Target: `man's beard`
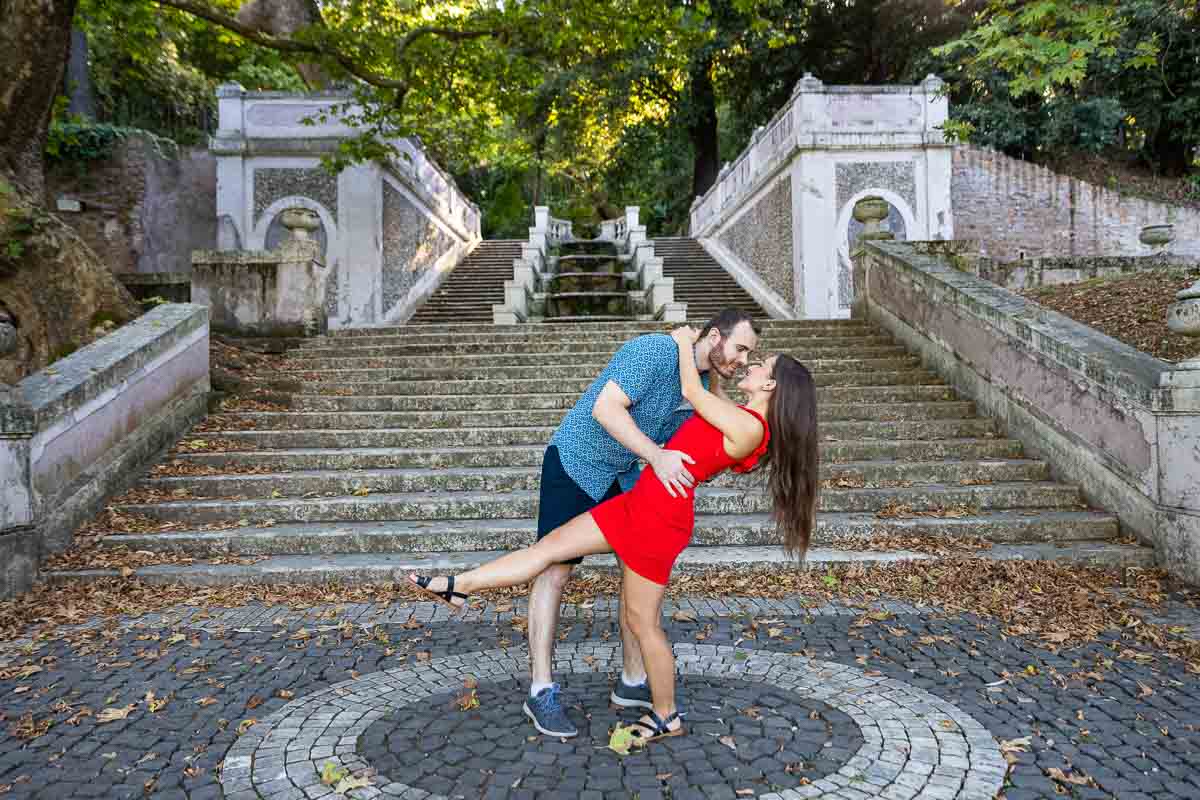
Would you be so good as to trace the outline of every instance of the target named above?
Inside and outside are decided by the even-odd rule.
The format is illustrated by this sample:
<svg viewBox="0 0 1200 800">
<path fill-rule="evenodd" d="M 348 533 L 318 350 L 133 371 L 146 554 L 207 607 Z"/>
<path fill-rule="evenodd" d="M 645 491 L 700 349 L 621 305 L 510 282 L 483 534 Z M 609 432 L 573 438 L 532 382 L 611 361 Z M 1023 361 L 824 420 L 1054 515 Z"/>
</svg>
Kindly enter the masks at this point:
<svg viewBox="0 0 1200 800">
<path fill-rule="evenodd" d="M 709 363 L 711 368 L 724 378 L 729 379 L 734 377 L 737 369 L 736 365 L 733 361 L 725 359 L 724 352 L 724 338 L 720 342 L 711 349 L 709 356 Z"/>
</svg>

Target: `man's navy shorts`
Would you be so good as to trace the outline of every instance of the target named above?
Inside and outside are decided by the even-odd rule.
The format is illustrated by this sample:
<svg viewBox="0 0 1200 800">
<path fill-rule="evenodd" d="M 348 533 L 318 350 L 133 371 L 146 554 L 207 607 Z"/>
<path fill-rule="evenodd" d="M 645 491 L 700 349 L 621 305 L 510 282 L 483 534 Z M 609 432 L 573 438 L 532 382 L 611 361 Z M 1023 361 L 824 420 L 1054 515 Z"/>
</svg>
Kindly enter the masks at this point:
<svg viewBox="0 0 1200 800">
<path fill-rule="evenodd" d="M 540 539 L 577 516 L 590 511 L 602 502 L 622 493 L 619 483 L 615 480 L 606 495 L 599 501 L 593 500 L 566 472 L 561 463 L 557 447 L 552 445 L 545 452 L 542 465 L 539 502 L 537 539 Z M 581 557 L 563 563 L 576 564 L 581 563 Z"/>
</svg>

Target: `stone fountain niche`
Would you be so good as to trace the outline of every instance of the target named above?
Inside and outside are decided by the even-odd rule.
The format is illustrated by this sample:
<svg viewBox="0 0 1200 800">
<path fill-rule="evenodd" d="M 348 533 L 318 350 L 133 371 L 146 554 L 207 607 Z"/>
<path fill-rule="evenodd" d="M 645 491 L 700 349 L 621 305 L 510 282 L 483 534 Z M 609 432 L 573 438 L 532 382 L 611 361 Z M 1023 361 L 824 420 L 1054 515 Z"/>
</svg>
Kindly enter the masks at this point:
<svg viewBox="0 0 1200 800">
<path fill-rule="evenodd" d="M 629 295 L 631 281 L 624 270 L 626 260 L 619 257 L 615 242 L 600 240 L 563 241 L 547 258 L 547 270 L 542 276 L 542 287 L 545 294 L 545 321 L 606 320 L 624 320 L 633 318 Z"/>
</svg>

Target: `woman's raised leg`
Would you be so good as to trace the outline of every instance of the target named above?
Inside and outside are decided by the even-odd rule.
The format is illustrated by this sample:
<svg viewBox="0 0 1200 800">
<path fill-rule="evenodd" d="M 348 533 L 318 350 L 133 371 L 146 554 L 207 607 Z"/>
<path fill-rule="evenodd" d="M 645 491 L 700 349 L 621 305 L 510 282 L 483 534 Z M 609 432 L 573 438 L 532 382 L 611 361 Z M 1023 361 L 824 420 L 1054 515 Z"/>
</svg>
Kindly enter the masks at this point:
<svg viewBox="0 0 1200 800">
<path fill-rule="evenodd" d="M 527 583 L 550 566 L 581 556 L 613 551 L 589 512 L 584 513 L 556 529 L 532 546 L 513 552 L 489 562 L 475 569 L 455 576 L 454 591 L 466 594 L 493 588 L 502 588 Z M 441 592 L 447 588 L 447 580 L 443 577 L 434 577 L 426 588 L 432 592 Z M 415 583 L 417 576 L 410 573 L 409 580 Z"/>
</svg>

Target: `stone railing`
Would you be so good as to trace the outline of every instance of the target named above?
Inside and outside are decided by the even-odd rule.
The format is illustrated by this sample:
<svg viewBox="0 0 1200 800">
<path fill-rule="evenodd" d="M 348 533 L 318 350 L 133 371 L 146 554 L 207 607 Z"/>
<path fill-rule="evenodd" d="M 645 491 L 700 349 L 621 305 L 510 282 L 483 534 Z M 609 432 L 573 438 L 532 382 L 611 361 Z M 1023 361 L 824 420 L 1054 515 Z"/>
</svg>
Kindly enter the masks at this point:
<svg viewBox="0 0 1200 800">
<path fill-rule="evenodd" d="M 327 326 L 326 289 L 327 280 L 318 242 L 310 237 L 319 224 L 316 214 L 306 209 L 300 208 L 286 211 L 282 216 L 290 235 L 275 251 L 197 251 L 193 254 L 191 295 L 194 302 L 209 307 L 213 330 L 238 335 L 261 336 L 311 336 L 324 333 Z"/>
<path fill-rule="evenodd" d="M 205 412 L 209 383 L 209 333 L 207 309 L 193 304 L 163 304 L 102 339 L 69 355 L 11 388 L 0 387 L 0 598 L 29 589 L 36 577 L 39 558 L 68 546 L 77 527 L 102 508 L 107 499 L 126 488 Z"/>
<path fill-rule="evenodd" d="M 548 243 L 557 244 L 573 240 L 572 222 L 554 217 L 549 217 L 548 221 L 547 236 Z"/>
<path fill-rule="evenodd" d="M 1089 501 L 1118 515 L 1123 530 L 1154 546 L 1161 565 L 1190 583 L 1200 583 L 1200 362 L 1171 364 L 1150 356 L 971 274 L 974 268 L 955 242 L 911 242 L 867 241 L 855 252 L 856 313 L 883 327 L 990 416 L 1065 479 L 1078 483 Z M 1186 318 L 1188 296 L 1172 311 Z M 1200 335 L 1200 314 L 1193 311 L 1196 333 Z"/>
<path fill-rule="evenodd" d="M 631 300 L 642 316 L 670 321 L 685 321 L 687 305 L 674 302 L 673 279 L 663 277 L 661 258 L 655 258 L 652 242 L 647 239 L 645 226 L 639 224 L 639 207 L 629 206 L 618 227 L 617 221 L 602 222 L 600 240 L 616 242 L 619 256 L 628 260 L 638 288 L 632 293 Z M 531 321 L 539 304 L 538 277 L 545 267 L 547 249 L 571 238 L 570 223 L 550 217 L 549 207 L 537 206 L 534 215 L 534 226 L 529 229 L 529 239 L 522 248 L 522 256 L 514 261 L 514 279 L 505 283 L 505 303 L 493 305 L 493 324 L 508 325 Z M 561 238 L 564 228 L 556 223 L 565 225 L 566 238 Z M 619 227 L 622 233 L 619 239 L 615 234 Z"/>
</svg>

